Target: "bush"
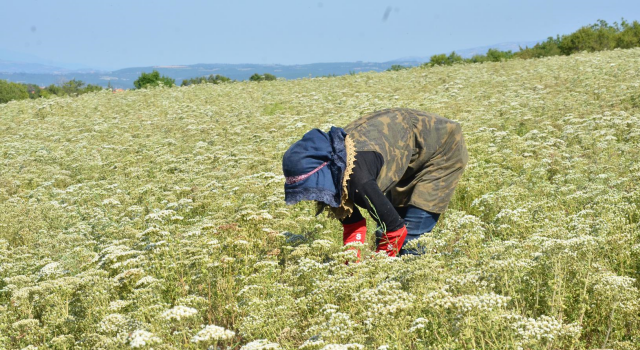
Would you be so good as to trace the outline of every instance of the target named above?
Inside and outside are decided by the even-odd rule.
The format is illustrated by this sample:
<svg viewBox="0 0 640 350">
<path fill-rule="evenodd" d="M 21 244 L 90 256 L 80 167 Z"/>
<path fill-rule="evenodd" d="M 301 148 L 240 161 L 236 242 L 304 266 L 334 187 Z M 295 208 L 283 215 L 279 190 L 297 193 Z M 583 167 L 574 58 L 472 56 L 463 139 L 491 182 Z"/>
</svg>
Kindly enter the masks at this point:
<svg viewBox="0 0 640 350">
<path fill-rule="evenodd" d="M 537 44 L 531 48 L 525 47 L 524 49 L 520 47 L 520 51 L 515 53 L 513 57 L 525 59 L 545 57 L 552 56 L 560 55 L 561 53 L 559 46 L 561 40 L 559 36 L 555 38 L 549 36 L 546 41 Z"/>
<path fill-rule="evenodd" d="M 81 90 L 85 83 L 84 82 L 80 80 L 73 79 L 71 80 L 63 83 L 61 87 L 61 88 L 65 95 L 77 95 L 79 90 Z"/>
<path fill-rule="evenodd" d="M 72 80 L 65 82 L 60 86 L 52 84 L 48 87 L 41 89 L 37 84 L 30 84 L 12 83 L 4 80 L 0 80 L 0 103 L 5 103 L 11 100 L 18 100 L 28 98 L 34 99 L 36 98 L 43 97 L 47 98 L 53 96 L 76 96 L 90 92 L 99 91 L 103 89 L 101 86 L 89 84 L 85 86 L 84 81 L 73 79 Z"/>
<path fill-rule="evenodd" d="M 395 64 L 397 65 L 392 65 L 391 67 L 386 70 L 388 71 L 399 71 L 404 70 L 410 68 L 405 66 Z"/>
<path fill-rule="evenodd" d="M 267 73 L 262 74 L 264 75 L 257 74 L 259 73 L 255 73 L 248 79 L 251 81 L 258 81 L 256 82 L 265 81 L 272 81 L 277 80 L 277 77 L 274 75 Z"/>
<path fill-rule="evenodd" d="M 430 61 L 426 64 L 430 66 L 441 65 L 447 65 L 447 58 L 446 54 L 438 54 L 430 57 Z"/>
<path fill-rule="evenodd" d="M 625 21 L 623 19 L 621 25 L 623 29 L 621 33 L 617 36 L 616 43 L 616 47 L 623 48 L 623 49 L 636 47 L 640 46 L 640 22 L 635 21 L 631 24 L 629 24 Z"/>
<path fill-rule="evenodd" d="M 486 55 L 487 61 L 495 62 L 499 62 L 511 59 L 513 55 L 512 51 L 508 50 L 509 51 L 502 51 L 495 49 L 489 49 Z"/>
<path fill-rule="evenodd" d="M 440 54 L 431 56 L 430 61 L 421 66 L 428 67 L 439 65 L 450 65 L 460 62 L 472 63 L 487 62 L 500 62 L 514 58 L 527 59 L 571 54 L 582 51 L 599 51 L 617 48 L 631 48 L 640 46 L 640 24 L 637 20 L 630 23 L 622 19 L 620 24 L 615 22 L 611 26 L 605 20 L 600 20 L 595 24 L 582 27 L 573 33 L 567 35 L 552 37 L 548 37 L 546 41 L 537 44 L 532 47 L 520 48 L 519 52 L 503 51 L 495 49 L 489 49 L 485 55 L 475 55 L 469 59 L 463 59 L 453 51 L 450 55 Z"/>
<path fill-rule="evenodd" d="M 452 65 L 456 63 L 460 63 L 464 62 L 463 58 L 454 51 L 449 55 L 443 54 L 434 55 L 430 57 L 430 61 L 422 65 L 424 66 L 447 65 Z"/>
<path fill-rule="evenodd" d="M 261 75 L 257 73 L 255 73 L 248 79 L 251 81 L 263 81 L 264 79 L 265 78 Z"/>
<path fill-rule="evenodd" d="M 9 82 L 4 80 L 0 80 L 0 103 L 4 103 L 8 102 L 12 100 L 20 100 L 29 98 L 28 90 L 26 85 L 17 83 Z"/>
<path fill-rule="evenodd" d="M 595 24 L 582 27 L 573 33 L 554 38 L 550 37 L 544 42 L 537 44 L 531 48 L 525 48 L 514 54 L 515 57 L 527 59 L 560 55 L 568 55 L 582 51 L 588 51 L 592 52 L 597 51 L 608 50 L 616 48 L 631 48 L 640 46 L 640 23 L 634 21 L 630 24 L 623 19 L 620 24 L 616 23 L 609 25 L 605 20 L 600 20 Z"/>
<path fill-rule="evenodd" d="M 229 78 L 221 75 L 215 75 L 215 76 L 212 74 L 207 77 L 199 77 L 188 79 L 183 80 L 181 86 L 190 86 L 188 85 L 207 83 L 218 84 L 233 81 Z"/>
<path fill-rule="evenodd" d="M 142 73 L 138 79 L 134 82 L 134 86 L 138 89 L 146 88 L 148 86 L 159 86 L 161 82 L 165 86 L 172 87 L 175 83 L 175 79 L 168 77 L 164 76 L 160 76 L 159 72 L 153 69 L 152 73 Z"/>
<path fill-rule="evenodd" d="M 593 52 L 596 51 L 609 50 L 616 47 L 616 37 L 620 29 L 617 25 L 611 27 L 605 20 L 599 20 L 598 23 L 580 28 L 575 32 L 566 36 L 563 36 L 559 45 L 559 48 L 562 54 L 569 55 L 576 52 L 585 51 Z"/>
</svg>

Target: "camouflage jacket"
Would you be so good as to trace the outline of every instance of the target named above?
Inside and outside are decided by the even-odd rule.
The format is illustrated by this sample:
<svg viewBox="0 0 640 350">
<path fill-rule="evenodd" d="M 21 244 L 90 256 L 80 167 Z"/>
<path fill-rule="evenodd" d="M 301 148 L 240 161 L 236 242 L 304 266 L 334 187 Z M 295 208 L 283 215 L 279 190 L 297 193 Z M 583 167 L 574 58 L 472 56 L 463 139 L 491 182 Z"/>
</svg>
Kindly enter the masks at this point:
<svg viewBox="0 0 640 350">
<path fill-rule="evenodd" d="M 350 123 L 344 129 L 352 140 L 356 151 L 378 151 L 385 160 L 376 183 L 395 207 L 404 207 L 410 205 L 432 212 L 441 213 L 445 211 L 467 163 L 468 156 L 460 124 L 435 114 L 409 109 L 398 108 L 379 111 L 364 116 Z"/>
</svg>

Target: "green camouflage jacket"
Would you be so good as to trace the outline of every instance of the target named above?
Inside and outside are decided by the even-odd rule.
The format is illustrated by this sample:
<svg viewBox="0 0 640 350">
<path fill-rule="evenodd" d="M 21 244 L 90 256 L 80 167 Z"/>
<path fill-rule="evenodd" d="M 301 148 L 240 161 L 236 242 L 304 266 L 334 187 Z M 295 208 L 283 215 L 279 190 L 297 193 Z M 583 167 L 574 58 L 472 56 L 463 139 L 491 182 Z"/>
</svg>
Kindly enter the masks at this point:
<svg viewBox="0 0 640 350">
<path fill-rule="evenodd" d="M 396 208 L 411 205 L 431 212 L 440 213 L 445 211 L 467 163 L 468 156 L 460 124 L 435 114 L 409 109 L 398 108 L 379 111 L 362 117 L 350 123 L 344 129 L 354 143 L 356 153 L 360 151 L 377 151 L 383 156 L 384 164 L 377 179 L 377 184 Z"/>
</svg>

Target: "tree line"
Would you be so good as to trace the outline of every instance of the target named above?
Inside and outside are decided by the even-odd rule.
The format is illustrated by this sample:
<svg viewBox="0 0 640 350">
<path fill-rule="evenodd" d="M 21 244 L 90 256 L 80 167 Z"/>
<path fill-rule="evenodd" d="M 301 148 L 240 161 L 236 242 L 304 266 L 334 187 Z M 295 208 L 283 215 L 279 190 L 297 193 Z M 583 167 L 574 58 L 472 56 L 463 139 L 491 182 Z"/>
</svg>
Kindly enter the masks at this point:
<svg viewBox="0 0 640 350">
<path fill-rule="evenodd" d="M 526 59 L 565 55 L 570 55 L 574 53 L 585 51 L 591 52 L 616 49 L 617 48 L 625 49 L 629 48 L 640 47 L 640 24 L 637 20 L 630 23 L 623 19 L 618 23 L 609 24 L 603 20 L 599 20 L 594 24 L 585 26 L 570 34 L 548 38 L 544 41 L 531 47 L 520 48 L 517 52 L 489 49 L 485 55 L 475 55 L 471 58 L 465 59 L 453 51 L 449 55 L 439 54 L 431 56 L 429 61 L 422 66 L 450 65 L 460 63 L 498 62 L 517 58 Z"/>
<path fill-rule="evenodd" d="M 63 96 L 76 96 L 91 92 L 103 90 L 102 86 L 89 84 L 87 85 L 81 80 L 72 79 L 59 85 L 52 84 L 46 87 L 42 88 L 35 84 L 27 84 L 10 82 L 5 80 L 0 80 L 0 103 L 5 103 L 12 100 L 30 99 L 34 99 L 42 97 Z"/>
<path fill-rule="evenodd" d="M 58 85 L 52 84 L 46 87 L 42 88 L 35 84 L 28 84 L 11 82 L 4 80 L 0 80 L 0 103 L 5 103 L 14 100 L 33 99 L 42 97 L 46 98 L 54 96 L 78 96 L 86 93 L 104 90 L 105 89 L 112 90 L 110 84 L 105 88 L 98 85 L 86 84 L 82 80 L 73 79 Z M 143 72 L 133 83 L 136 89 L 143 89 L 154 86 L 165 86 L 170 87 L 175 86 L 175 79 L 161 75 L 158 71 L 154 70 L 150 73 Z M 217 84 L 229 82 L 234 82 L 230 78 L 220 75 L 212 75 L 208 76 L 198 77 L 183 80 L 181 86 L 187 86 L 196 84 L 209 83 Z M 277 76 L 267 73 L 261 74 L 255 73 L 248 79 L 251 81 L 270 81 L 277 80 Z"/>
<path fill-rule="evenodd" d="M 183 80 L 181 86 L 188 86 L 190 85 L 208 83 L 217 84 L 229 82 L 234 82 L 236 81 L 229 78 L 221 75 L 214 75 L 212 74 L 208 76 L 199 77 L 188 79 Z M 267 73 L 262 74 L 254 73 L 249 79 L 249 81 L 254 81 L 258 82 L 263 81 L 273 81 L 277 80 L 277 76 Z"/>
</svg>

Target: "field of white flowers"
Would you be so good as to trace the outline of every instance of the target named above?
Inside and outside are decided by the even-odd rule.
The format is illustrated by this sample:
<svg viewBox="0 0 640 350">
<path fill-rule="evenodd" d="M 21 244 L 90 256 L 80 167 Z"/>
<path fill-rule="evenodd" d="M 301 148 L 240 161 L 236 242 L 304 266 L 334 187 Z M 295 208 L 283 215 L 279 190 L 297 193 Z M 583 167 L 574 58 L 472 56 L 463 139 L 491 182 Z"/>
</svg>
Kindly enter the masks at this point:
<svg viewBox="0 0 640 350">
<path fill-rule="evenodd" d="M 239 83 L 89 94 L 74 98 L 11 102 L 0 106 L 0 349 L 469 349 L 640 349 L 640 57 L 640 48 L 535 60 L 478 64 L 265 83 Z M 389 107 L 409 107 L 437 113 L 462 123 L 471 159 L 449 208 L 432 233 L 423 239 L 430 252 L 422 257 L 389 258 L 371 253 L 373 236 L 370 232 L 363 263 L 345 265 L 340 224 L 323 216 L 315 218 L 311 202 L 287 207 L 283 199 L 282 153 L 309 129 L 342 126 L 366 113 Z"/>
</svg>

